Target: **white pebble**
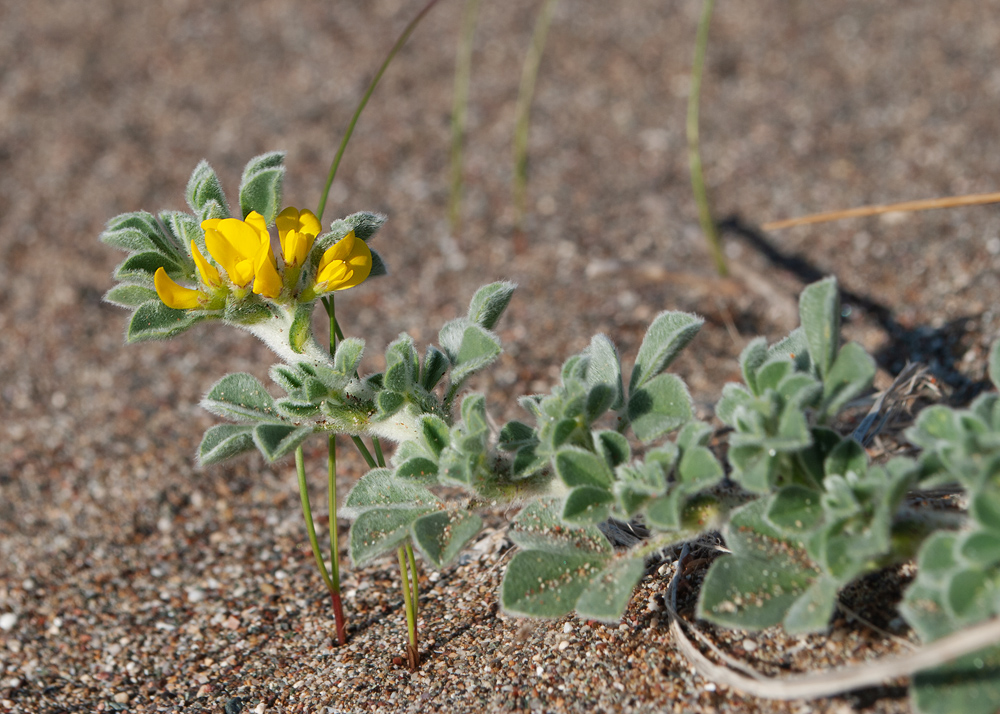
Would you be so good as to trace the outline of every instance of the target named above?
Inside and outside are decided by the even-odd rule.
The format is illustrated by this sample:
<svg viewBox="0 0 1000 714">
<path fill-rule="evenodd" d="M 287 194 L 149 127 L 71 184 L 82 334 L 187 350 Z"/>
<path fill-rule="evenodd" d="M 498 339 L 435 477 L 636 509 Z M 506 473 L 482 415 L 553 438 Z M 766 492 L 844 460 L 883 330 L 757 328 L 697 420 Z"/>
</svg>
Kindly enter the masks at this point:
<svg viewBox="0 0 1000 714">
<path fill-rule="evenodd" d="M 756 642 L 750 639 L 746 639 L 742 642 L 742 646 L 745 652 L 750 653 L 755 651 L 758 646 Z"/>
<path fill-rule="evenodd" d="M 255 714 L 264 714 L 266 711 L 266 705 L 262 700 L 257 706 L 254 710 Z"/>
<path fill-rule="evenodd" d="M 13 629 L 18 619 L 17 615 L 11 612 L 0 615 L 0 630 L 9 631 Z"/>
<path fill-rule="evenodd" d="M 573 630 L 573 624 L 570 622 L 565 622 L 563 628 L 563 633 L 566 634 L 570 634 Z"/>
</svg>

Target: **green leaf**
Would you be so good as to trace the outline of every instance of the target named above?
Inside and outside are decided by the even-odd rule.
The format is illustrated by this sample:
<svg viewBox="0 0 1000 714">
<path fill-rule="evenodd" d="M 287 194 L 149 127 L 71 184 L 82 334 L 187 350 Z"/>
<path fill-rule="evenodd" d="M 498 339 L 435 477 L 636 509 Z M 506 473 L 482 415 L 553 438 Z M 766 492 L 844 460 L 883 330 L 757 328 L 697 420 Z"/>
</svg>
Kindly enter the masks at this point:
<svg viewBox="0 0 1000 714">
<path fill-rule="evenodd" d="M 596 526 L 575 527 L 564 524 L 561 517 L 561 503 L 559 499 L 543 498 L 529 504 L 516 518 L 509 534 L 512 541 L 525 550 L 544 551 L 557 554 L 573 554 L 582 552 L 603 557 L 609 556 L 612 550 L 610 543 Z"/>
<path fill-rule="evenodd" d="M 686 451 L 699 446 L 707 446 L 713 432 L 713 428 L 709 424 L 699 421 L 689 421 L 682 428 L 678 434 L 676 440 L 676 445 L 682 451 Z"/>
<path fill-rule="evenodd" d="M 827 576 L 821 576 L 807 588 L 803 594 L 795 601 L 789 609 L 783 621 L 784 629 L 790 634 L 805 634 L 822 631 L 827 627 L 837 605 L 839 588 L 836 580 Z"/>
<path fill-rule="evenodd" d="M 712 565 L 703 582 L 698 607 L 698 616 L 718 624 L 739 629 L 758 630 L 780 623 L 795 603 L 821 574 L 804 551 L 783 537 L 763 518 L 766 505 L 763 498 L 737 509 L 724 529 L 724 537 L 733 554 L 718 558 Z"/>
<path fill-rule="evenodd" d="M 917 673 L 913 678 L 910 692 L 915 711 L 926 714 L 995 714 L 1000 697 L 1000 646 L 993 646 L 959 658 L 942 666 Z"/>
<path fill-rule="evenodd" d="M 256 425 L 253 434 L 255 444 L 269 462 L 273 462 L 289 454 L 314 432 L 313 426 L 296 427 L 283 424 L 271 424 L 265 423 Z"/>
<path fill-rule="evenodd" d="M 739 364 L 746 384 L 754 395 L 759 395 L 764 391 L 757 386 L 757 371 L 767 358 L 767 343 L 765 337 L 759 337 L 752 340 L 742 351 L 739 357 Z"/>
<path fill-rule="evenodd" d="M 440 511 L 419 517 L 410 526 L 414 544 L 435 567 L 442 568 L 454 559 L 462 549 L 482 529 L 482 519 L 474 514 L 465 512 Z"/>
<path fill-rule="evenodd" d="M 457 350 L 450 356 L 454 366 L 451 373 L 452 384 L 460 384 L 469 376 L 491 364 L 500 354 L 502 350 L 498 339 L 494 335 L 477 325 L 469 324 L 462 334 L 461 342 Z"/>
<path fill-rule="evenodd" d="M 709 448 L 702 446 L 696 446 L 685 451 L 681 459 L 678 469 L 680 480 L 687 492 L 691 492 L 706 488 L 712 485 L 724 476 L 724 469 Z"/>
<path fill-rule="evenodd" d="M 385 418 L 390 417 L 401 409 L 405 403 L 405 396 L 397 392 L 389 391 L 380 391 L 376 398 L 376 402 L 379 418 Z"/>
<path fill-rule="evenodd" d="M 375 509 L 367 510 L 357 516 L 350 529 L 350 548 L 352 561 L 359 567 L 401 544 L 410 534 L 410 529 L 413 523 L 432 509 L 411 508 L 413 509 Z"/>
<path fill-rule="evenodd" d="M 642 387 L 631 392 L 628 404 L 628 414 L 634 434 L 643 442 L 648 442 L 678 428 L 691 419 L 692 415 L 691 399 L 685 385 L 681 379 L 671 374 L 662 374 L 649 380 L 645 380 Z"/>
<path fill-rule="evenodd" d="M 370 240 L 381 227 L 388 218 L 384 215 L 365 211 L 361 211 L 350 215 L 343 219 L 344 223 L 350 227 L 342 233 L 345 235 L 352 229 L 355 233 L 356 237 L 366 242 Z"/>
<path fill-rule="evenodd" d="M 424 359 L 420 379 L 420 383 L 423 388 L 429 391 L 434 389 L 446 372 L 449 365 L 449 361 L 446 355 L 440 350 L 433 346 L 428 346 Z"/>
<path fill-rule="evenodd" d="M 311 419 L 321 414 L 321 406 L 311 401 L 302 401 L 293 399 L 284 398 L 276 400 L 275 405 L 276 409 L 279 414 L 287 418 L 294 420 Z"/>
<path fill-rule="evenodd" d="M 471 300 L 468 315 L 469 320 L 487 330 L 493 329 L 507 307 L 517 286 L 515 282 L 502 281 L 493 283 L 479 288 Z"/>
<path fill-rule="evenodd" d="M 597 486 L 585 485 L 573 488 L 566 498 L 562 514 L 562 518 L 565 522 L 576 525 L 591 525 L 605 521 L 610 515 L 610 505 L 614 500 L 613 495 L 605 489 Z"/>
<path fill-rule="evenodd" d="M 876 366 L 872 357 L 858 343 L 850 342 L 841 348 L 829 372 L 824 378 L 823 387 L 823 412 L 833 417 L 850 401 L 869 389 L 876 372 Z"/>
<path fill-rule="evenodd" d="M 395 508 L 406 510 L 437 510 L 440 502 L 435 495 L 422 486 L 394 478 L 391 470 L 386 468 L 372 469 L 362 477 L 349 493 L 342 508 L 342 513 L 347 517 L 352 517 L 371 509 L 385 510 Z"/>
<path fill-rule="evenodd" d="M 177 262 L 181 262 L 187 245 L 182 245 L 163 232 L 160 225 L 152 214 L 144 211 L 120 214 L 109 221 L 105 230 L 100 236 L 100 240 L 107 245 L 133 253 L 139 253 L 151 251 L 160 253 Z"/>
<path fill-rule="evenodd" d="M 849 471 L 862 476 L 867 473 L 868 461 L 867 454 L 862 446 L 852 439 L 843 439 L 833 449 L 824 461 L 824 475 L 846 475 Z"/>
<path fill-rule="evenodd" d="M 618 622 L 626 609 L 633 592 L 644 572 L 644 560 L 640 557 L 614 559 L 607 568 L 593 578 L 577 600 L 576 607 L 577 613 L 580 617 L 609 623 Z"/>
<path fill-rule="evenodd" d="M 602 455 L 610 468 L 614 469 L 628 461 L 631 456 L 631 449 L 627 438 L 618 432 L 611 430 L 601 430 L 593 433 L 593 438 L 596 450 Z"/>
<path fill-rule="evenodd" d="M 624 392 L 620 362 L 617 350 L 614 345 L 606 336 L 600 334 L 594 336 L 584 353 L 590 359 L 587 368 L 586 381 L 591 390 L 599 385 L 605 385 L 610 392 L 609 404 L 599 411 L 603 413 L 606 409 L 619 410 L 624 403 Z"/>
<path fill-rule="evenodd" d="M 533 428 L 522 422 L 514 420 L 508 422 L 501 428 L 498 440 L 498 447 L 506 451 L 515 451 L 524 446 L 530 446 L 538 443 L 537 437 Z"/>
<path fill-rule="evenodd" d="M 508 614 L 546 618 L 555 618 L 568 614 L 573 610 L 580 595 L 599 572 L 605 561 L 605 557 L 584 553 L 558 554 L 535 550 L 527 550 L 515 554 L 509 564 L 501 586 L 501 604 Z"/>
<path fill-rule="evenodd" d="M 140 280 L 149 284 L 157 270 L 162 267 L 171 278 L 178 279 L 184 279 L 184 271 L 178 263 L 159 252 L 149 251 L 132 254 L 115 269 L 114 274 L 115 279 L 119 281 Z"/>
<path fill-rule="evenodd" d="M 668 367 L 680 352 L 694 337 L 705 320 L 694 315 L 678 312 L 663 312 L 656 317 L 647 331 L 639 350 L 631 377 L 629 392 L 633 392 L 644 385 Z"/>
<path fill-rule="evenodd" d="M 208 313 L 184 310 L 176 310 L 168 307 L 158 299 L 140 305 L 133 314 L 127 329 L 127 341 L 130 343 L 149 340 L 166 339 L 180 334 L 199 322 L 214 316 Z"/>
<path fill-rule="evenodd" d="M 362 358 L 365 347 L 364 340 L 356 338 L 347 338 L 340 341 L 336 349 L 334 357 L 334 370 L 345 375 L 355 375 Z"/>
<path fill-rule="evenodd" d="M 735 383 L 726 383 L 723 387 L 721 398 L 716 404 L 715 409 L 716 415 L 722 422 L 728 426 L 735 426 L 735 413 L 738 408 L 747 406 L 753 402 L 753 395 L 740 385 Z"/>
<path fill-rule="evenodd" d="M 227 201 L 220 182 L 216 174 L 207 161 L 203 160 L 198 163 L 191 176 L 186 188 L 186 200 L 193 213 L 203 220 L 214 218 L 229 218 L 230 214 Z"/>
<path fill-rule="evenodd" d="M 839 292 L 835 277 L 830 277 L 807 286 L 800 295 L 800 320 L 808 344 L 810 356 L 817 367 L 820 375 L 825 379 L 831 369 L 838 352 L 840 327 L 840 307 Z"/>
<path fill-rule="evenodd" d="M 254 376 L 247 373 L 234 373 L 225 376 L 212 386 L 201 402 L 202 407 L 214 414 L 237 421 L 275 421 L 277 414 L 274 400 L 259 381 Z"/>
<path fill-rule="evenodd" d="M 990 379 L 996 389 L 1000 389 L 1000 340 L 995 340 L 990 349 L 988 370 Z"/>
<path fill-rule="evenodd" d="M 199 465 L 205 466 L 221 462 L 251 450 L 255 447 L 252 432 L 253 427 L 249 425 L 233 424 L 221 424 L 211 427 L 206 431 L 200 444 L 197 457 Z"/>
<path fill-rule="evenodd" d="M 386 389 L 404 393 L 409 392 L 417 378 L 419 370 L 418 356 L 413 346 L 413 340 L 409 335 L 403 333 L 386 348 L 386 366 L 384 382 Z"/>
<path fill-rule="evenodd" d="M 448 425 L 440 418 L 434 415 L 427 414 L 421 417 L 421 430 L 424 443 L 430 452 L 437 456 L 450 444 L 450 431 Z"/>
<path fill-rule="evenodd" d="M 147 302 L 155 301 L 159 302 L 159 298 L 155 290 L 142 285 L 130 284 L 120 284 L 111 288 L 104 296 L 104 301 L 117 306 L 127 308 L 136 308 Z"/>
<path fill-rule="evenodd" d="M 770 500 L 766 514 L 766 520 L 784 533 L 795 536 L 810 532 L 820 525 L 823 518 L 822 495 L 819 491 L 798 485 L 792 485 L 779 489 Z"/>
<path fill-rule="evenodd" d="M 283 182 L 285 168 L 283 164 L 284 152 L 270 152 L 252 158 L 245 166 L 240 187 L 240 204 L 243 219 L 253 211 L 263 216 L 268 225 L 273 224 L 280 208 Z"/>
<path fill-rule="evenodd" d="M 563 447 L 556 455 L 554 461 L 556 473 L 567 486 L 572 487 L 588 485 L 600 487 L 605 489 L 610 488 L 613 481 L 613 475 L 606 461 L 600 456 L 592 452 L 575 447 Z"/>
<path fill-rule="evenodd" d="M 424 484 L 433 484 L 437 482 L 438 464 L 429 459 L 421 457 L 415 457 L 406 460 L 396 468 L 395 475 L 397 478 Z"/>
</svg>

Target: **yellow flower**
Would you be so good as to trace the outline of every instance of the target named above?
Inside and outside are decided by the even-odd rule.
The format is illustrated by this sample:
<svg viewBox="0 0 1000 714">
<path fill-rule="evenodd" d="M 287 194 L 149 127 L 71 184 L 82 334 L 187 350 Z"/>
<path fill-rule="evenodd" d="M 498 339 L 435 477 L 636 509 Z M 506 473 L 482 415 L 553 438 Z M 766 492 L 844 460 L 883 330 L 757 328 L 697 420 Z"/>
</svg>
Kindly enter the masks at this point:
<svg viewBox="0 0 1000 714">
<path fill-rule="evenodd" d="M 321 229 L 320 220 L 310 211 L 306 210 L 300 211 L 292 206 L 281 211 L 276 218 L 276 224 L 283 257 L 286 268 L 301 266 Z"/>
<path fill-rule="evenodd" d="M 157 293 L 163 303 L 174 309 L 194 309 L 208 304 L 212 297 L 204 291 L 187 288 L 180 285 L 168 276 L 164 268 L 159 267 L 154 275 L 154 285 Z M 192 254 L 200 275 L 202 283 L 210 288 L 215 289 L 222 287 L 221 277 L 217 269 L 207 262 L 195 243 L 191 241 Z"/>
<path fill-rule="evenodd" d="M 317 270 L 315 292 L 320 293 L 347 289 L 358 285 L 369 276 L 372 266 L 372 254 L 366 243 L 356 237 L 355 233 L 352 231 L 336 244 L 324 252 Z"/>
<path fill-rule="evenodd" d="M 210 253 L 221 265 L 234 285 L 244 289 L 253 281 L 253 292 L 273 299 L 279 295 L 282 285 L 270 244 L 270 238 L 265 220 L 260 214 L 253 211 L 243 221 L 232 218 L 204 220 L 201 225 L 205 233 L 206 245 Z"/>
</svg>

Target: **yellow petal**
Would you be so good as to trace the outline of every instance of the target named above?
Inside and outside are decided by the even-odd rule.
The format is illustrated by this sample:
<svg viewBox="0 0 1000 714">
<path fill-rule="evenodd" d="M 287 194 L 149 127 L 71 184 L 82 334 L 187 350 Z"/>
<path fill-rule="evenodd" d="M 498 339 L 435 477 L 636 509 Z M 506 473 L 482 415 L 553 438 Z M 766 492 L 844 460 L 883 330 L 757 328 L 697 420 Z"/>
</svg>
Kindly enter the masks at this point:
<svg viewBox="0 0 1000 714">
<path fill-rule="evenodd" d="M 281 291 L 283 283 L 281 278 L 277 271 L 273 254 L 269 244 L 263 246 L 255 260 L 254 269 L 254 281 L 253 292 L 272 299 L 278 297 Z"/>
<path fill-rule="evenodd" d="M 222 283 L 220 275 L 216 267 L 207 262 L 196 244 L 192 239 L 191 246 L 192 256 L 196 264 L 203 283 L 210 287 L 216 288 L 221 287 Z"/>
<path fill-rule="evenodd" d="M 166 274 L 165 268 L 159 267 L 154 275 L 154 285 L 157 293 L 163 303 L 172 309 L 193 309 L 199 307 L 201 294 L 199 291 L 187 288 L 178 284 Z"/>
<path fill-rule="evenodd" d="M 356 237 L 352 230 L 347 236 L 326 251 L 322 257 L 317 272 L 317 292 L 324 292 L 347 289 L 361 283 L 369 276 L 372 266 L 372 254 L 366 243 Z"/>
<path fill-rule="evenodd" d="M 282 253 L 286 266 L 297 266 L 303 264 L 315 240 L 315 236 L 296 230 L 291 230 L 285 234 L 282 244 Z"/>
<path fill-rule="evenodd" d="M 259 214 L 252 212 L 247 218 L 246 222 L 231 218 L 223 219 L 210 219 L 202 222 L 202 227 L 205 231 L 206 245 L 210 253 L 223 267 L 234 284 L 244 288 L 253 277 L 253 261 L 257 256 L 263 243 L 270 243 L 265 223 Z M 250 261 L 249 268 L 239 266 L 245 261 Z"/>
</svg>

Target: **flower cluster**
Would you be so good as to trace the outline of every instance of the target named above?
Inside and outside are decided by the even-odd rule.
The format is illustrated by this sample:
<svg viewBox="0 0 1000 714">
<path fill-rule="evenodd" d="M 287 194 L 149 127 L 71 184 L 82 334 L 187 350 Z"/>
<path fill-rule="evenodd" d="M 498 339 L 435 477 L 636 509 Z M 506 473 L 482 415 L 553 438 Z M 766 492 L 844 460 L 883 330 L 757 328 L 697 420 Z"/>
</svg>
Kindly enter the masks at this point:
<svg viewBox="0 0 1000 714">
<path fill-rule="evenodd" d="M 321 228 L 320 220 L 310 211 L 287 207 L 275 219 L 280 249 L 276 255 L 267 223 L 260 213 L 252 210 L 244 220 L 233 218 L 211 218 L 201 222 L 207 251 L 214 264 L 204 256 L 195 241 L 191 240 L 191 254 L 197 267 L 201 285 L 194 289 L 177 284 L 161 266 L 154 274 L 154 287 L 161 301 L 171 309 L 221 310 L 230 292 L 237 300 L 246 297 L 250 292 L 275 301 L 310 302 L 325 293 L 346 289 L 362 283 L 371 273 L 373 260 L 371 251 L 363 240 L 358 239 L 353 230 L 322 254 L 312 279 L 299 284 L 306 261 Z"/>
</svg>

